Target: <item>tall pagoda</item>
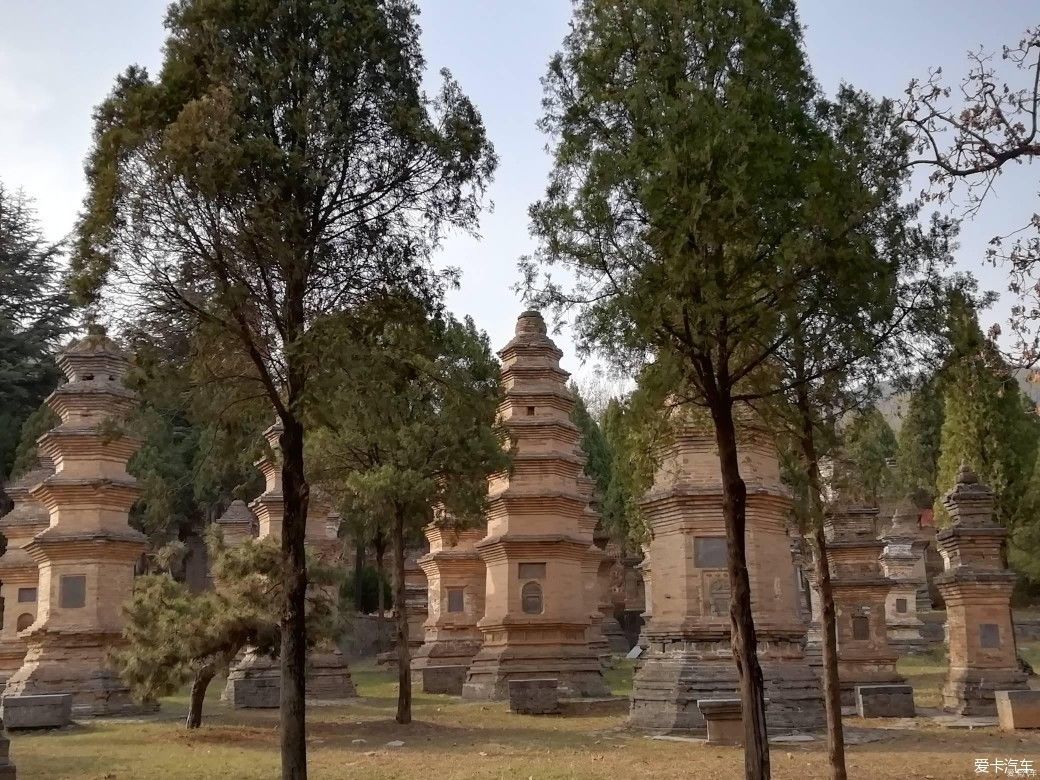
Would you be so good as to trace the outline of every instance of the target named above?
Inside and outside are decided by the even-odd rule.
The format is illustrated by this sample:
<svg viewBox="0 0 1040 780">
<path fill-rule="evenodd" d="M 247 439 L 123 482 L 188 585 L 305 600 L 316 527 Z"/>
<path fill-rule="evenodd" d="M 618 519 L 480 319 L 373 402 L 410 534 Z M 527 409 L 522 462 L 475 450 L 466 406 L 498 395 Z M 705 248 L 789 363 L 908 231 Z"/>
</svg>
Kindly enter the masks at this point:
<svg viewBox="0 0 1040 780">
<path fill-rule="evenodd" d="M 135 405 L 135 395 L 122 384 L 129 364 L 127 357 L 107 336 L 103 327 L 91 326 L 86 337 L 70 345 L 56 360 L 68 380 L 46 399 L 62 422 L 38 440 L 40 454 L 54 463 L 55 472 L 29 489 L 29 495 L 48 509 L 50 524 L 23 547 L 39 567 L 39 601 L 36 619 L 21 635 L 28 643 L 24 664 L 9 678 L 4 697 L 56 693 L 73 693 L 73 711 L 80 714 L 108 715 L 138 712 L 129 690 L 109 664 L 108 653 L 122 643 L 123 605 L 132 591 L 135 564 L 147 546 L 145 536 L 128 526 L 128 514 L 139 493 L 135 479 L 126 472 L 126 464 L 142 442 L 118 429 Z"/>
<path fill-rule="evenodd" d="M 579 454 L 580 433 L 569 417 L 575 403 L 565 384 L 569 374 L 559 367 L 562 353 L 549 337 L 541 313 L 529 310 L 519 316 L 514 337 L 500 352 L 504 398 L 498 414 L 514 443 L 513 468 L 489 478 L 488 534 L 475 546 L 487 567 L 484 617 L 479 622 L 483 642 L 468 671 L 462 697 L 473 699 L 500 699 L 508 696 L 508 681 L 515 678 L 554 677 L 562 694 L 572 696 L 601 696 L 607 693 L 599 657 L 589 643 L 590 611 L 582 573 L 592 543 L 591 528 L 585 529 L 588 489 L 580 483 L 585 459 Z"/>
</svg>

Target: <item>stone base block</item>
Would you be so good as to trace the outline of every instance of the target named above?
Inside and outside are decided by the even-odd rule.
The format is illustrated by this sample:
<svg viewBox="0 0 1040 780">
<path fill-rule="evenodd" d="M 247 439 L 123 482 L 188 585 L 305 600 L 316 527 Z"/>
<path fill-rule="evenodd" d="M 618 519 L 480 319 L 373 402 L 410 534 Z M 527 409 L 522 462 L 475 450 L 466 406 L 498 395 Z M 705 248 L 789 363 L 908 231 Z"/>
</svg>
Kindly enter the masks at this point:
<svg viewBox="0 0 1040 780">
<path fill-rule="evenodd" d="M 635 728 L 683 734 L 703 735 L 706 731 L 706 722 L 696 703 L 701 700 L 739 698 L 739 680 L 728 642 L 687 643 L 663 649 L 656 642 L 644 656 L 633 682 L 629 722 Z M 824 715 L 819 678 L 799 654 L 783 658 L 760 657 L 765 686 L 765 696 L 771 701 L 766 713 L 767 723 L 772 733 L 815 730 L 824 727 Z"/>
<path fill-rule="evenodd" d="M 707 742 L 711 744 L 726 745 L 743 745 L 744 731 L 741 703 L 741 699 L 707 699 L 697 701 L 697 707 L 706 724 Z"/>
<path fill-rule="evenodd" d="M 942 691 L 943 701 L 943 708 L 946 712 L 963 716 L 981 716 L 992 717 L 997 715 L 995 694 L 998 690 L 1015 691 L 1028 689 L 1027 675 L 1018 669 L 964 669 L 952 668 Z"/>
<path fill-rule="evenodd" d="M 841 650 L 839 649 L 838 671 L 842 706 L 851 707 L 857 706 L 856 697 L 856 687 L 864 686 L 906 685 L 906 680 L 895 669 L 895 657 L 883 660 L 854 660 L 842 658 Z"/>
<path fill-rule="evenodd" d="M 1040 691 L 1028 690 L 1000 690 L 995 692 L 995 701 L 1000 729 L 1006 731 L 1013 731 L 1017 729 L 1040 729 Z"/>
<path fill-rule="evenodd" d="M 508 681 L 509 707 L 511 712 L 519 714 L 556 714 L 559 710 L 558 683 L 556 679 L 545 678 L 541 679 L 513 679 Z"/>
<path fill-rule="evenodd" d="M 470 638 L 459 639 L 442 639 L 426 642 L 417 652 L 411 663 L 413 685 L 428 693 L 435 693 L 461 695 L 467 672 L 473 658 L 480 649 L 480 639 Z"/>
<path fill-rule="evenodd" d="M 5 697 L 59 694 L 72 694 L 72 715 L 93 716 L 125 716 L 153 712 L 158 709 L 158 702 L 141 703 L 134 700 L 129 689 L 108 662 L 109 652 L 121 645 L 120 637 L 114 635 L 39 631 L 31 638 L 22 667 L 8 679 L 4 692 Z"/>
<path fill-rule="evenodd" d="M 240 659 L 232 666 L 221 698 L 236 709 L 271 709 L 278 708 L 280 704 L 280 670 L 276 659 L 260 655 L 252 649 L 247 649 Z"/>
<path fill-rule="evenodd" d="M 8 729 L 24 729 L 61 728 L 70 724 L 72 719 L 72 694 L 52 694 L 51 695 L 7 696 L 0 700 L 0 717 Z"/>
<path fill-rule="evenodd" d="M 535 645 L 517 644 L 482 648 L 474 658 L 469 668 L 462 692 L 462 698 L 472 700 L 500 700 L 508 698 L 510 680 L 552 678 L 557 680 L 560 695 L 568 698 L 609 696 L 609 690 L 603 676 L 600 660 L 586 644 L 553 644 Z"/>
<path fill-rule="evenodd" d="M 461 695 L 469 666 L 461 665 L 454 666 L 426 666 L 412 672 L 413 685 L 417 686 L 425 693 L 457 695 Z"/>
<path fill-rule="evenodd" d="M 913 696 L 913 688 L 909 685 L 862 685 L 855 688 L 856 709 L 859 716 L 865 718 L 913 718 L 916 714 Z"/>
<path fill-rule="evenodd" d="M 10 760 L 9 755 L 10 743 L 8 738 L 3 732 L 3 724 L 0 722 L 0 780 L 16 780 L 16 769 L 14 765 Z"/>
</svg>

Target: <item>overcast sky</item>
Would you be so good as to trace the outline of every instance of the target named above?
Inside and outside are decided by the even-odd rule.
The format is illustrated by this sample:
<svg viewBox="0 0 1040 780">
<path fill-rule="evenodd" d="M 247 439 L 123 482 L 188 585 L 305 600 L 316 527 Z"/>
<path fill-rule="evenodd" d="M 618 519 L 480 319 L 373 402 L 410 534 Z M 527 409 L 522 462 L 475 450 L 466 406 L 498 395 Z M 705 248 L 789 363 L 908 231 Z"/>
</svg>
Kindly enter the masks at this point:
<svg viewBox="0 0 1040 780">
<path fill-rule="evenodd" d="M 522 303 L 512 288 L 517 281 L 516 259 L 533 248 L 528 234 L 527 205 L 542 194 L 549 165 L 542 136 L 534 125 L 540 113 L 541 75 L 566 32 L 570 9 L 569 0 L 421 0 L 424 52 L 431 70 L 448 67 L 481 111 L 501 161 L 491 193 L 495 211 L 483 217 L 480 240 L 456 236 L 447 242 L 439 260 L 463 268 L 462 286 L 448 301 L 457 315 L 469 314 L 488 332 L 496 349 L 507 341 Z M 71 229 L 85 189 L 81 166 L 90 143 L 92 109 L 108 92 L 116 74 L 133 62 L 155 71 L 160 61 L 166 0 L 0 0 L 0 178 L 7 186 L 23 188 L 36 199 L 46 236 L 57 240 Z M 899 96 L 911 77 L 925 75 L 930 65 L 941 65 L 950 76 L 965 71 L 967 50 L 981 45 L 991 50 L 1018 40 L 1025 28 L 1040 23 L 1040 9 L 1035 0 L 897 0 L 801 0 L 800 7 L 810 61 L 817 79 L 830 94 L 842 80 L 878 95 Z M 986 288 L 1003 292 L 1006 286 L 1004 273 L 981 264 L 988 238 L 1024 223 L 1037 207 L 1037 167 L 1022 166 L 1003 177 L 994 198 L 964 231 L 957 257 L 959 267 L 974 271 Z M 581 368 L 565 333 L 557 340 L 565 351 L 564 366 L 586 378 L 594 361 Z M 1002 302 L 986 319 L 1001 319 L 1008 303 Z"/>
</svg>

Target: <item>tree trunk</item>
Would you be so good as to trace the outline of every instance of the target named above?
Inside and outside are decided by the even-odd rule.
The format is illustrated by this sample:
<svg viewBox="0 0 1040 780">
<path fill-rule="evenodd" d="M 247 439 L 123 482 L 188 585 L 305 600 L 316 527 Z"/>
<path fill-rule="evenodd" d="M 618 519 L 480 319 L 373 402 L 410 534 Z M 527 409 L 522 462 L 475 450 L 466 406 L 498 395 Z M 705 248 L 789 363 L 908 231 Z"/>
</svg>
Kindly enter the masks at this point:
<svg viewBox="0 0 1040 780">
<path fill-rule="evenodd" d="M 204 700 L 209 685 L 216 673 L 216 665 L 211 663 L 203 666 L 197 670 L 190 689 L 189 708 L 185 724 L 187 729 L 196 729 L 201 725 Z"/>
<path fill-rule="evenodd" d="M 303 425 L 290 413 L 282 418 L 284 429 L 280 437 L 284 502 L 284 513 L 282 527 L 282 555 L 285 567 L 285 576 L 281 621 L 281 644 L 280 649 L 281 671 L 280 715 L 282 770 L 282 780 L 306 780 L 305 676 L 306 644 L 305 609 L 307 578 L 304 541 L 309 498 L 309 486 L 304 475 Z"/>
<path fill-rule="evenodd" d="M 801 421 L 800 441 L 807 474 L 810 516 L 814 546 L 814 571 L 821 609 L 821 629 L 822 637 L 824 698 L 828 743 L 828 756 L 831 780 L 846 780 L 847 774 L 845 759 L 837 654 L 835 611 L 823 523 L 822 488 L 814 431 L 812 410 L 807 388 L 803 382 L 797 390 L 797 406 Z"/>
<path fill-rule="evenodd" d="M 731 624 L 731 645 L 739 676 L 745 744 L 745 776 L 747 780 L 767 780 L 770 776 L 770 759 L 765 713 L 763 676 L 757 654 L 757 641 L 751 606 L 751 593 L 746 558 L 746 485 L 740 474 L 735 426 L 731 401 L 726 397 L 711 403 L 723 485 L 723 506 L 727 543 L 727 563 L 731 592 L 730 612 Z"/>
<path fill-rule="evenodd" d="M 380 652 L 386 651 L 387 645 L 385 630 L 385 607 L 384 568 L 385 541 L 381 531 L 375 537 L 374 545 L 376 560 L 377 586 L 377 614 L 376 619 L 378 647 Z"/>
<path fill-rule="evenodd" d="M 393 536 L 394 570 L 394 597 L 396 618 L 397 648 L 399 682 L 398 703 L 396 721 L 401 724 L 411 723 L 411 685 L 408 619 L 405 591 L 404 516 L 403 510 L 399 509 L 395 513 Z"/>
<path fill-rule="evenodd" d="M 365 563 L 366 546 L 364 540 L 359 537 L 355 541 L 355 559 L 354 582 L 354 605 L 356 610 L 359 614 L 363 612 L 363 571 Z"/>
</svg>

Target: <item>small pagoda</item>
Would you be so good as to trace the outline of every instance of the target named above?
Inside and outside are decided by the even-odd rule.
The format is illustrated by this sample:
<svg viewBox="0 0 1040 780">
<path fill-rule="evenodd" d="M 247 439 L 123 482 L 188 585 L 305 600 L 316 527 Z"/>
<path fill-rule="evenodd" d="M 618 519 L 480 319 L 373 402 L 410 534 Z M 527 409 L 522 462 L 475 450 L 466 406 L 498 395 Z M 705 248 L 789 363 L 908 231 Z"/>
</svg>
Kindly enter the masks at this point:
<svg viewBox="0 0 1040 780">
<path fill-rule="evenodd" d="M 898 505 L 893 516 L 891 525 L 885 531 L 882 537 L 885 546 L 880 556 L 883 573 L 893 582 L 886 601 L 886 619 L 890 644 L 903 653 L 915 653 L 927 650 L 929 644 L 922 634 L 923 623 L 917 615 L 918 595 L 925 583 L 924 560 L 924 551 L 926 544 L 918 535 L 918 509 L 907 499 Z"/>
<path fill-rule="evenodd" d="M 855 688 L 860 685 L 905 684 L 905 679 L 896 672 L 897 653 L 889 641 L 885 607 L 894 583 L 882 572 L 879 557 L 886 543 L 877 538 L 876 523 L 879 510 L 872 506 L 847 505 L 839 503 L 828 511 L 824 524 L 835 611 L 838 657 L 838 671 L 843 705 L 850 706 L 855 703 Z"/>
<path fill-rule="evenodd" d="M 417 560 L 428 582 L 428 615 L 424 628 L 424 640 L 412 659 L 413 683 L 421 687 L 424 692 L 460 695 L 470 663 L 480 648 L 482 636 L 477 625 L 484 613 L 485 585 L 485 565 L 474 546 L 486 535 L 483 528 L 457 529 L 445 522 L 442 513 L 439 517 L 423 529 L 431 550 Z"/>
<path fill-rule="evenodd" d="M 644 565 L 647 621 L 639 642 L 647 645 L 633 683 L 629 723 L 637 728 L 703 734 L 706 725 L 697 700 L 739 698 L 739 678 L 730 643 L 730 589 L 721 474 L 714 433 L 698 424 L 685 424 L 660 451 L 660 464 L 650 489 L 640 503 L 651 536 Z M 741 473 L 747 485 L 746 548 L 753 614 L 768 706 L 765 715 L 772 731 L 813 730 L 824 723 L 818 680 L 802 655 L 806 627 L 800 616 L 786 521 L 791 510 L 791 497 L 781 483 L 776 449 L 766 437 L 747 431 L 740 436 Z"/>
<path fill-rule="evenodd" d="M 277 660 L 258 654 L 254 648 L 248 648 L 231 668 L 222 697 L 236 708 L 272 708 L 278 706 L 280 694 L 280 666 Z M 279 421 L 263 432 L 269 451 L 255 463 L 265 478 L 265 491 L 247 507 L 256 516 L 259 537 L 280 540 L 284 518 L 284 500 L 280 454 L 280 438 L 283 428 Z M 355 697 L 356 693 L 347 663 L 337 646 L 309 650 L 307 661 L 306 697 L 314 699 L 333 700 Z M 314 491 L 307 513 L 305 543 L 310 551 L 321 558 L 327 557 L 330 544 L 334 539 L 330 518 L 332 514 L 326 500 L 319 491 Z"/>
<path fill-rule="evenodd" d="M 510 678 L 554 677 L 563 696 L 604 696 L 608 692 L 597 653 L 589 644 L 590 610 L 583 580 L 583 567 L 592 542 L 591 529 L 585 530 L 588 495 L 580 483 L 585 459 L 578 454 L 580 433 L 570 418 L 575 401 L 566 386 L 567 372 L 560 368 L 562 353 L 548 336 L 545 323 L 538 311 L 526 311 L 519 317 L 514 338 L 500 351 L 504 397 L 498 416 L 513 441 L 513 469 L 489 477 L 487 536 L 475 545 L 487 568 L 484 616 L 479 622 L 483 642 L 468 671 L 462 697 L 473 699 L 501 699 L 507 697 Z"/>
<path fill-rule="evenodd" d="M 258 531 L 258 524 L 257 519 L 243 500 L 233 500 L 224 514 L 215 521 L 222 531 L 224 543 L 228 549 L 232 549 L 239 546 L 249 540 L 256 538 Z"/>
<path fill-rule="evenodd" d="M 5 697 L 58 693 L 73 693 L 73 713 L 97 715 L 123 715 L 142 711 L 109 662 L 109 653 L 122 645 L 123 605 L 132 593 L 135 564 L 146 548 L 146 538 L 128 525 L 128 514 L 139 493 L 136 480 L 125 471 L 127 462 L 141 442 L 119 428 L 135 406 L 135 395 L 122 384 L 130 361 L 99 325 L 91 325 L 86 337 L 69 345 L 56 360 L 67 379 L 46 400 L 62 422 L 38 440 L 40 456 L 54 462 L 55 472 L 29 488 L 28 494 L 49 512 L 49 525 L 22 547 L 39 567 L 39 604 L 35 621 L 20 634 L 28 646 L 23 665 L 8 680 Z"/>
<path fill-rule="evenodd" d="M 1005 543 L 1008 531 L 993 520 L 994 494 L 966 465 L 961 465 L 954 488 L 944 496 L 943 504 L 953 522 L 935 535 L 946 570 L 934 580 L 946 605 L 949 646 L 949 673 L 942 692 L 945 711 L 966 716 L 992 716 L 996 714 L 995 691 L 1027 689 L 1027 676 L 1019 667 L 1010 600 L 1016 577 L 1007 567 Z"/>
<path fill-rule="evenodd" d="M 7 539 L 7 550 L 0 558 L 0 595 L 4 605 L 2 626 L 0 630 L 0 680 L 4 681 L 22 666 L 27 647 L 26 640 L 18 635 L 35 621 L 37 612 L 39 568 L 25 548 L 35 535 L 49 527 L 50 517 L 46 507 L 29 495 L 30 488 L 54 474 L 54 467 L 49 458 L 41 458 L 35 467 L 6 487 L 6 492 L 14 503 L 13 509 L 0 519 L 0 530 Z"/>
</svg>

